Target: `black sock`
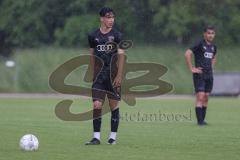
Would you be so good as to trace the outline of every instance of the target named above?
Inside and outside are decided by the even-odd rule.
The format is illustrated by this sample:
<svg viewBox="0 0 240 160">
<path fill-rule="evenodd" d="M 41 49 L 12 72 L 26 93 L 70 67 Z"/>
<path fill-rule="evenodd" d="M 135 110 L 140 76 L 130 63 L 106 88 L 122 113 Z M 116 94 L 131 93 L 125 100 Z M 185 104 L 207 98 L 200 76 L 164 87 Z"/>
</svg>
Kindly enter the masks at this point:
<svg viewBox="0 0 240 160">
<path fill-rule="evenodd" d="M 94 132 L 100 132 L 101 124 L 101 109 L 94 109 L 93 112 L 93 128 Z"/>
<path fill-rule="evenodd" d="M 203 119 L 202 114 L 202 108 L 197 106 L 196 105 L 195 112 L 196 110 L 196 115 L 198 124 L 201 124 L 203 121 L 202 117 Z"/>
<path fill-rule="evenodd" d="M 203 106 L 202 109 L 202 116 L 203 122 L 205 119 L 207 108 L 207 106 Z"/>
<path fill-rule="evenodd" d="M 119 124 L 119 117 L 120 119 L 119 112 L 119 108 L 116 109 L 111 112 L 111 132 L 117 132 Z"/>
</svg>

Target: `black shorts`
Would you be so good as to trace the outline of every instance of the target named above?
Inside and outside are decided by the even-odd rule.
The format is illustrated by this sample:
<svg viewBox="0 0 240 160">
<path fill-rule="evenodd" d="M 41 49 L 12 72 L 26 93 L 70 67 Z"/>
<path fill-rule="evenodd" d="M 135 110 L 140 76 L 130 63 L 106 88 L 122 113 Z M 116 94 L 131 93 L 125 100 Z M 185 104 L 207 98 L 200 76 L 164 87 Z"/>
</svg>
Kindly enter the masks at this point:
<svg viewBox="0 0 240 160">
<path fill-rule="evenodd" d="M 108 99 L 111 99 L 119 101 L 121 100 L 121 86 L 115 87 L 113 87 L 111 79 L 109 75 L 99 74 L 95 80 L 92 85 L 92 100 L 94 101 L 98 100 L 104 102 L 106 96 L 107 94 Z"/>
<path fill-rule="evenodd" d="M 205 76 L 207 75 L 201 74 L 193 74 L 193 79 L 195 91 L 196 93 L 199 92 L 203 92 L 210 93 L 212 91 L 213 85 L 213 76 L 211 75 Z"/>
</svg>

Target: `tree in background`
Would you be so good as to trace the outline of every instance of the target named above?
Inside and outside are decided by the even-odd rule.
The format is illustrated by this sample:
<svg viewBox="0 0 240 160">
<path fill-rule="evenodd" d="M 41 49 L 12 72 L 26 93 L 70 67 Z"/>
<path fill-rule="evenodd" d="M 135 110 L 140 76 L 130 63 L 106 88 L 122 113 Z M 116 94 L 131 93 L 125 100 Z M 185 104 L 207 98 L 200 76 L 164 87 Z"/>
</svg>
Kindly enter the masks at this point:
<svg viewBox="0 0 240 160">
<path fill-rule="evenodd" d="M 4 45 L 10 44 L 17 47 L 36 47 L 42 45 L 51 45 L 55 44 L 63 46 L 73 46 L 86 45 L 87 33 L 98 26 L 98 12 L 101 7 L 106 6 L 112 7 L 117 12 L 116 27 L 124 33 L 128 38 L 138 41 L 160 44 L 164 42 L 181 43 L 187 43 L 193 40 L 201 31 L 205 24 L 212 24 L 216 26 L 218 31 L 218 43 L 229 44 L 236 44 L 240 42 L 240 2 L 237 0 L 211 0 L 197 1 L 191 0 L 187 1 L 181 0 L 117 0 L 113 1 L 109 0 L 50 0 L 46 1 L 32 0 L 24 0 L 20 1 L 12 0 L 0 0 L 0 30 L 3 36 L 4 40 L 0 48 Z"/>
</svg>

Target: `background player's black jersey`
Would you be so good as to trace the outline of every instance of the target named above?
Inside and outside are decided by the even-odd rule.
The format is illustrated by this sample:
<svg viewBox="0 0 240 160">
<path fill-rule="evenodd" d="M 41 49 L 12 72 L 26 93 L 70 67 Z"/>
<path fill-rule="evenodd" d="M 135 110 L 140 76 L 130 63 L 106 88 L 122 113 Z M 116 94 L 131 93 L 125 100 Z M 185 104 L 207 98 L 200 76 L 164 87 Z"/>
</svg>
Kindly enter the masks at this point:
<svg viewBox="0 0 240 160">
<path fill-rule="evenodd" d="M 196 43 L 196 44 L 189 48 L 193 51 L 195 62 L 195 66 L 203 68 L 203 73 L 206 74 L 212 75 L 212 60 L 216 54 L 217 52 L 217 47 L 213 44 L 207 44 L 204 39 L 201 40 Z"/>
<path fill-rule="evenodd" d="M 111 42 L 118 44 L 121 42 L 122 38 L 122 34 L 118 31 L 114 29 L 113 29 L 109 32 L 105 34 L 104 34 L 99 30 L 101 29 L 97 29 L 97 30 L 88 35 L 89 46 L 94 49 L 94 55 L 102 60 L 104 63 L 103 71 L 105 70 L 109 70 L 111 65 L 111 67 L 116 67 L 117 55 L 116 57 L 117 49 L 113 50 L 114 51 L 109 50 L 109 48 L 108 43 Z M 95 68 L 97 64 L 100 61 L 95 58 Z"/>
</svg>

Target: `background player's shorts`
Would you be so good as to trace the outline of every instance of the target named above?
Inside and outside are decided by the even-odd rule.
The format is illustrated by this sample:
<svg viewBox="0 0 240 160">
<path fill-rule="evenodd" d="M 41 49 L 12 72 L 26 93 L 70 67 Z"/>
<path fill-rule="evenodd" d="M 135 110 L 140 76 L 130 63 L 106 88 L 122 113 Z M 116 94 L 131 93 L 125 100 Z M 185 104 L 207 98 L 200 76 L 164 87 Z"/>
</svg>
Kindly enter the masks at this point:
<svg viewBox="0 0 240 160">
<path fill-rule="evenodd" d="M 104 102 L 106 96 L 107 94 L 108 99 L 111 99 L 119 101 L 121 100 L 121 87 L 113 87 L 112 85 L 111 78 L 107 75 L 102 75 L 100 74 L 93 83 L 92 86 L 92 100 L 94 101 L 98 100 Z"/>
<path fill-rule="evenodd" d="M 206 77 L 202 74 L 193 74 L 193 79 L 195 91 L 196 93 L 199 92 L 205 92 L 210 93 L 212 91 L 213 85 L 213 78 L 212 76 L 208 76 Z"/>
</svg>

